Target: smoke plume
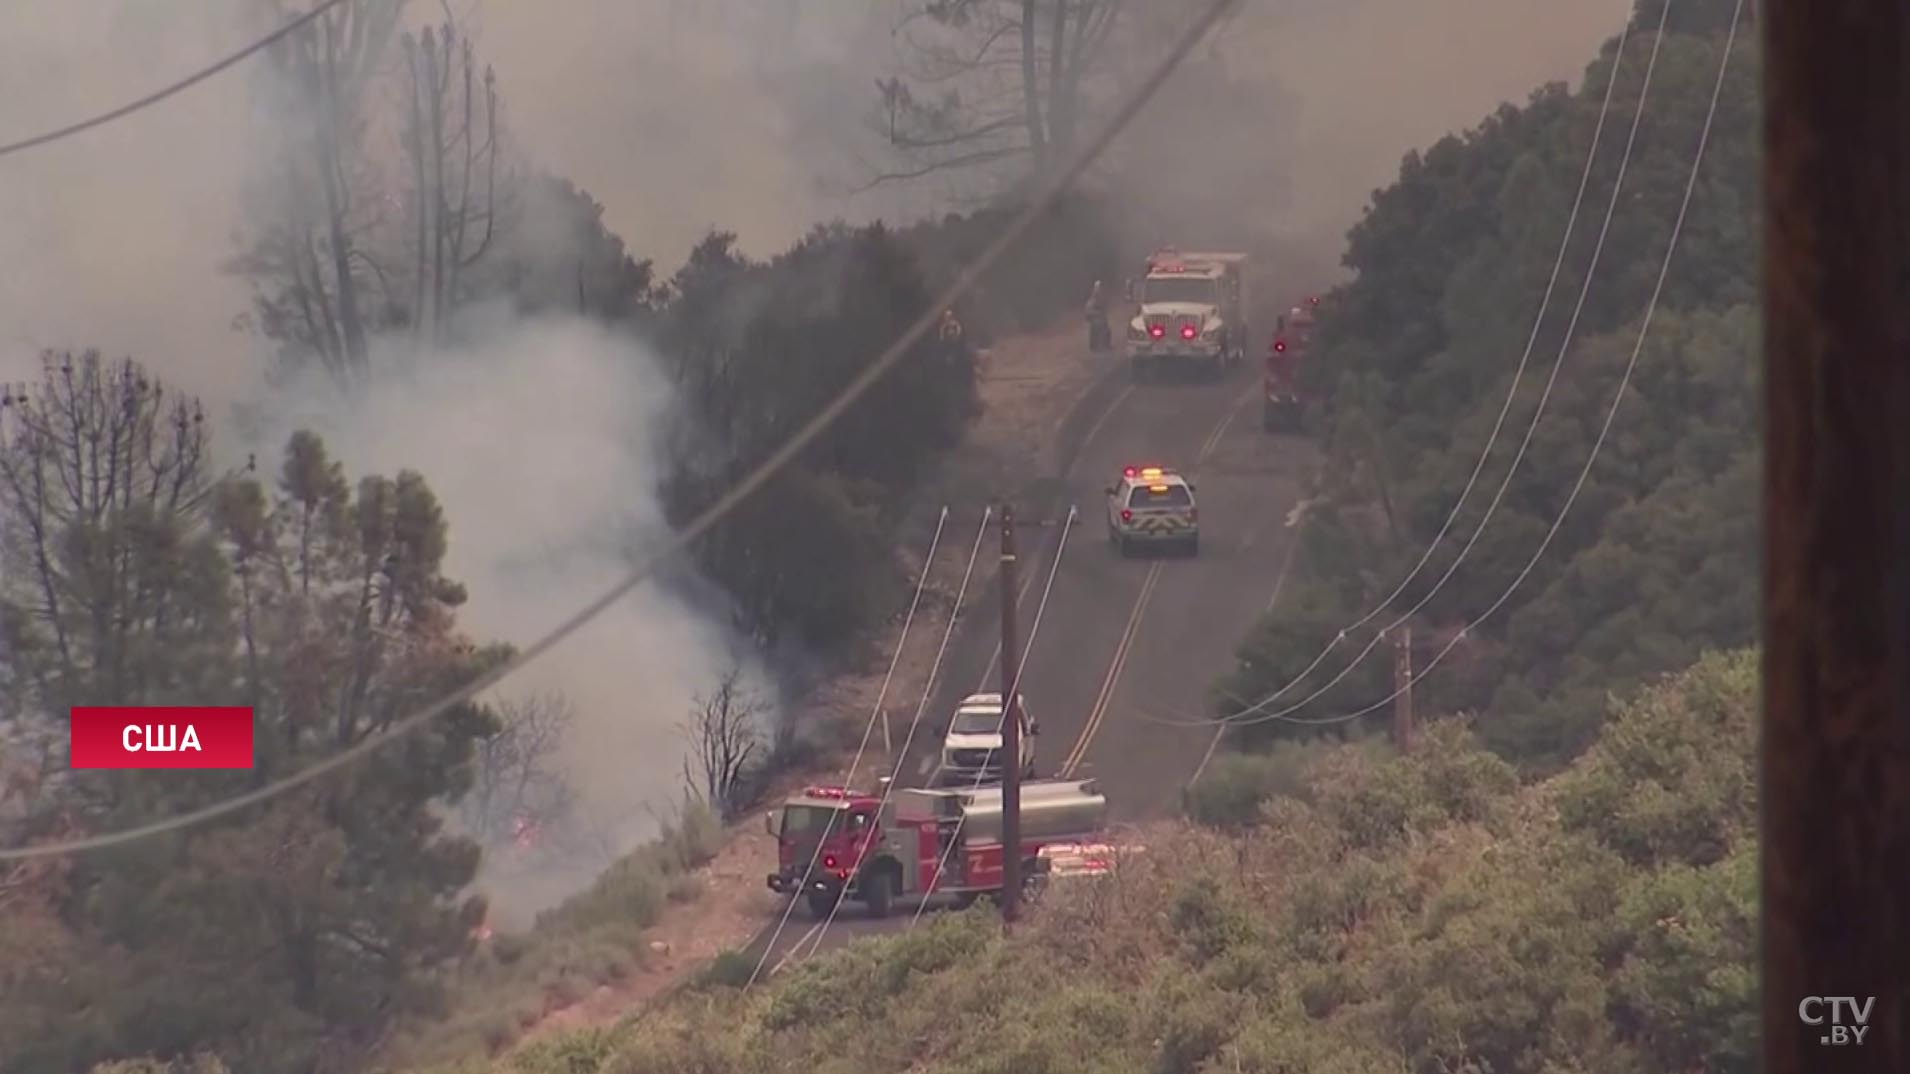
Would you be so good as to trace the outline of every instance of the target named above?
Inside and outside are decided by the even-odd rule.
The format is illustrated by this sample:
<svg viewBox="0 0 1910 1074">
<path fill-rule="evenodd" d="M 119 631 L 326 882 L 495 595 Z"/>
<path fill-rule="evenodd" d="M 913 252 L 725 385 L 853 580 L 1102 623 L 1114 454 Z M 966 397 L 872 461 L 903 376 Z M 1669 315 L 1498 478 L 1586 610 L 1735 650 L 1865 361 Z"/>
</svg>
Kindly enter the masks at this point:
<svg viewBox="0 0 1910 1074">
<path fill-rule="evenodd" d="M 384 371 L 359 398 L 347 399 L 319 374 L 289 382 L 261 403 L 240 441 L 266 465 L 296 427 L 318 431 L 351 477 L 409 469 L 422 473 L 442 503 L 450 536 L 446 573 L 470 590 L 461 625 L 477 637 L 527 644 L 559 623 L 628 573 L 633 558 L 656 550 L 671 534 L 658 508 L 658 480 L 666 471 L 653 435 L 670 400 L 669 385 L 640 345 L 579 318 L 516 319 L 498 308 L 466 312 L 471 343 L 413 358 L 404 339 L 375 343 L 373 368 Z M 485 882 L 504 923 L 536 911 L 584 885 L 608 854 L 627 851 L 652 835 L 682 790 L 683 724 L 697 698 L 711 691 L 732 660 L 743 654 L 712 616 L 665 583 L 651 582 L 635 591 L 497 690 L 507 700 L 560 692 L 574 716 L 557 758 L 579 805 L 572 869 L 517 871 L 508 852 L 492 856 Z M 768 690 L 760 665 L 745 659 L 746 686 Z"/>
</svg>

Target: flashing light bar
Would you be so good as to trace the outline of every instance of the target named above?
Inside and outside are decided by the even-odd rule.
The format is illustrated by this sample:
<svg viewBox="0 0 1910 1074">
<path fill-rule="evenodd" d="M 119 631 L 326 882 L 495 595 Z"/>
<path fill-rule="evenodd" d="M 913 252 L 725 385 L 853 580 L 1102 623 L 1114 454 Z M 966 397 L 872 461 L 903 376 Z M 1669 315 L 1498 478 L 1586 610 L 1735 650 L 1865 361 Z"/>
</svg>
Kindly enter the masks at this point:
<svg viewBox="0 0 1910 1074">
<path fill-rule="evenodd" d="M 810 786 L 805 788 L 803 792 L 804 796 L 829 799 L 845 799 L 849 796 L 845 788 L 837 787 Z"/>
</svg>

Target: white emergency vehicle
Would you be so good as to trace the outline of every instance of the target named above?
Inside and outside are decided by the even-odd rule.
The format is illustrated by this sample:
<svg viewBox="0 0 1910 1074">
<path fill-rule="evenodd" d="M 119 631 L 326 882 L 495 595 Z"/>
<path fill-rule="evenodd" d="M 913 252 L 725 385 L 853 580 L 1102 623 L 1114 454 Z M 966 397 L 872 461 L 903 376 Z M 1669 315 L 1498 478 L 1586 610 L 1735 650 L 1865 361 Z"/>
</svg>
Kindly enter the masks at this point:
<svg viewBox="0 0 1910 1074">
<path fill-rule="evenodd" d="M 1002 695 L 997 692 L 968 695 L 958 706 L 951 719 L 943 728 L 943 742 L 936 782 L 945 786 L 971 786 L 1000 783 L 1005 773 L 1002 756 L 1004 744 Z M 1035 765 L 1034 742 L 1039 727 L 1028 718 L 1025 695 L 1017 706 L 1021 717 L 1019 740 L 1020 765 L 1023 778 L 1033 778 Z"/>
<path fill-rule="evenodd" d="M 1125 466 L 1119 481 L 1106 488 L 1108 541 L 1125 556 L 1142 546 L 1177 546 L 1190 555 L 1197 555 L 1199 548 L 1199 527 L 1194 485 L 1172 469 L 1160 466 Z"/>
<path fill-rule="evenodd" d="M 1247 254 L 1230 252 L 1181 252 L 1169 248 L 1149 256 L 1146 275 L 1130 287 L 1139 310 L 1128 325 L 1125 344 L 1134 377 L 1143 378 L 1149 372 L 1183 364 L 1201 367 L 1216 375 L 1243 362 L 1250 337 L 1245 314 L 1251 304 L 1246 283 Z"/>
</svg>

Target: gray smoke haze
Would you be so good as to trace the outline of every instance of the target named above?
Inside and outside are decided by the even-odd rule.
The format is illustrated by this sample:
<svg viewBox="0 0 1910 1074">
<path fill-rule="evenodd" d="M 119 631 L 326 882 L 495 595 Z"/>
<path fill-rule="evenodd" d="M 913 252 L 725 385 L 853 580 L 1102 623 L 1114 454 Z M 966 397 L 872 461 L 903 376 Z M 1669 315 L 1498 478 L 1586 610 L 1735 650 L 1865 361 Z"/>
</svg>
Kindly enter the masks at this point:
<svg viewBox="0 0 1910 1074">
<path fill-rule="evenodd" d="M 537 164 L 575 181 L 605 203 L 608 225 L 667 271 L 711 224 L 736 230 L 752 254 L 777 250 L 822 216 L 895 217 L 923 210 L 955 180 L 844 195 L 880 165 L 881 142 L 870 133 L 875 80 L 896 69 L 890 33 L 901 0 L 570 0 L 536 4 L 463 1 L 483 56 L 497 67 L 511 133 Z M 227 327 L 245 307 L 243 290 L 220 274 L 257 135 L 248 125 L 245 72 L 233 71 L 126 121 L 0 163 L 0 258 L 0 379 L 31 377 L 36 346 L 88 343 L 136 356 L 219 402 L 243 398 L 259 372 L 255 349 Z M 1263 106 L 1267 122 L 1220 141 L 1226 153 L 1278 158 L 1283 206 L 1242 227 L 1306 238 L 1336 262 L 1339 236 L 1409 147 L 1422 145 L 1551 79 L 1577 80 L 1599 42 L 1619 27 L 1629 0 L 1247 0 L 1228 25 L 1220 52 L 1229 71 L 1268 97 L 1220 103 L 1229 114 Z M 138 96 L 246 40 L 260 23 L 262 0 L 20 0 L 0 12 L 0 137 L 36 131 Z M 1200 174 L 1163 170 L 1175 185 L 1198 186 Z"/>
<path fill-rule="evenodd" d="M 387 370 L 358 401 L 349 401 L 319 375 L 292 382 L 261 404 L 250 435 L 237 438 L 265 467 L 297 427 L 318 431 L 353 480 L 372 472 L 419 471 L 441 501 L 451 530 L 446 573 L 470 590 L 460 624 L 477 638 L 529 643 L 591 601 L 630 569 L 630 552 L 656 550 L 670 533 L 658 506 L 658 481 L 665 471 L 653 436 L 672 394 L 653 357 L 632 341 L 579 318 L 517 319 L 496 308 L 465 313 L 471 343 L 413 359 L 407 339 L 376 341 L 373 368 Z M 575 719 L 560 752 L 561 770 L 578 798 L 586 844 L 579 860 L 541 862 L 573 869 L 514 870 L 508 854 L 489 857 L 484 882 L 502 923 L 516 923 L 582 886 L 610 854 L 625 852 L 652 836 L 681 789 L 684 742 L 680 727 L 699 695 L 707 694 L 741 649 L 708 613 L 671 589 L 648 582 L 497 690 L 503 700 L 560 692 L 571 704 Z M 759 663 L 745 659 L 745 685 L 767 694 L 772 689 Z"/>
<path fill-rule="evenodd" d="M 261 460 L 273 458 L 294 415 L 307 416 L 355 473 L 420 469 L 443 500 L 452 529 L 450 572 L 471 586 L 465 621 L 476 633 L 521 641 L 553 624 L 621 568 L 616 537 L 657 538 L 654 447 L 643 436 L 669 395 L 649 356 L 577 322 L 496 323 L 478 346 L 440 355 L 353 411 L 312 381 L 268 393 L 260 381 L 270 347 L 230 327 L 248 307 L 243 286 L 222 272 L 266 138 L 253 111 L 257 60 L 132 118 L 0 163 L 0 380 L 32 379 L 39 347 L 95 347 L 132 357 L 220 410 L 249 402 L 269 416 Z M 496 71 L 510 137 L 532 165 L 571 179 L 606 205 L 605 223 L 666 276 L 708 227 L 731 229 L 754 256 L 779 250 L 823 217 L 900 219 L 944 208 L 971 184 L 956 175 L 847 195 L 888 162 L 872 126 L 877 80 L 898 70 L 891 31 L 901 0 L 558 0 L 461 3 L 452 6 Z M 1315 274 L 1334 272 L 1342 236 L 1372 192 L 1395 175 L 1400 156 L 1555 78 L 1576 82 L 1599 42 L 1619 28 L 1629 0 L 1248 0 L 1200 68 L 1188 68 L 1121 148 L 1121 198 L 1138 233 L 1178 217 L 1227 234 L 1287 243 Z M 650 828 L 643 806 L 676 789 L 675 723 L 729 657 L 729 640 L 709 616 L 666 590 L 639 593 L 506 691 L 560 686 L 579 710 L 570 773 L 624 847 Z M 112 108 L 230 51 L 271 22 L 269 0 L 17 0 L 0 11 L 0 141 Z M 533 911 L 581 882 L 569 876 L 506 893 L 504 910 Z M 1140 0 L 1143 13 L 1183 11 L 1187 0 Z M 441 18 L 440 5 L 416 2 L 413 19 Z"/>
</svg>

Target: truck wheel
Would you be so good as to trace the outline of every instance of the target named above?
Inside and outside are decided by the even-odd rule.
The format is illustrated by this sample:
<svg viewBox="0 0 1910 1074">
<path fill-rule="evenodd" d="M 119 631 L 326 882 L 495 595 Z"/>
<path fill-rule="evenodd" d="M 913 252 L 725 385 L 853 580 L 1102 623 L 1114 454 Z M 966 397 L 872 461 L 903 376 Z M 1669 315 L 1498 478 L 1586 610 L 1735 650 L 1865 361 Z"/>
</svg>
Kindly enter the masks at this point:
<svg viewBox="0 0 1910 1074">
<path fill-rule="evenodd" d="M 828 892 L 811 891 L 806 898 L 807 908 L 813 919 L 822 920 L 828 917 L 833 908 L 834 900 Z"/>
<path fill-rule="evenodd" d="M 879 867 L 862 880 L 862 896 L 870 917 L 878 919 L 888 917 L 895 888 L 890 870 Z"/>
</svg>

